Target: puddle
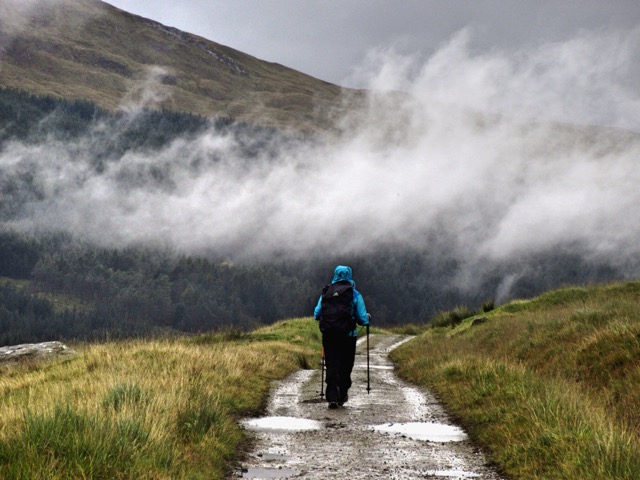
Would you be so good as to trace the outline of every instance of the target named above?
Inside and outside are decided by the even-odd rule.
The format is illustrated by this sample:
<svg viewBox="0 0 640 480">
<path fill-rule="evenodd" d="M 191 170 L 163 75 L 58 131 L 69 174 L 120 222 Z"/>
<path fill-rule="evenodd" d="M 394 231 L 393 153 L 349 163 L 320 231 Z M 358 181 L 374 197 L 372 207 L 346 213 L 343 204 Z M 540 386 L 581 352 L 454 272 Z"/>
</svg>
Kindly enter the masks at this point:
<svg viewBox="0 0 640 480">
<path fill-rule="evenodd" d="M 458 470 L 431 470 L 424 473 L 428 476 L 426 477 L 446 477 L 461 480 L 472 478 L 479 478 L 480 474 Z"/>
<path fill-rule="evenodd" d="M 394 366 L 380 365 L 370 365 L 369 368 L 371 370 L 394 370 Z M 354 368 L 362 368 L 366 369 L 368 365 L 364 364 L 356 364 L 355 363 Z"/>
<path fill-rule="evenodd" d="M 403 435 L 412 439 L 435 442 L 453 442 L 466 440 L 467 436 L 466 433 L 458 427 L 436 423 L 422 422 L 412 422 L 408 423 L 398 423 L 379 425 L 373 427 L 374 430 L 389 433 Z"/>
<path fill-rule="evenodd" d="M 322 428 L 322 423 L 318 421 L 308 419 L 282 416 L 274 416 L 272 417 L 265 417 L 254 419 L 243 420 L 241 423 L 246 427 L 252 430 L 260 431 L 279 432 L 296 432 L 314 430 L 318 430 Z"/>
<path fill-rule="evenodd" d="M 393 371 L 394 367 L 393 366 L 383 365 L 370 365 L 369 368 L 372 371 L 376 370 L 387 371 Z M 362 364 L 363 363 L 355 363 L 354 365 L 354 369 L 367 369 L 367 367 L 366 363 Z"/>
<path fill-rule="evenodd" d="M 243 471 L 241 478 L 262 479 L 270 479 L 285 478 L 293 476 L 298 474 L 298 472 L 294 470 L 285 468 L 249 468 Z"/>
<path fill-rule="evenodd" d="M 258 454 L 257 456 L 263 460 L 267 462 L 275 462 L 279 461 L 286 462 L 293 460 L 293 457 L 288 455 L 281 454 L 275 453 L 264 453 L 262 454 Z"/>
</svg>

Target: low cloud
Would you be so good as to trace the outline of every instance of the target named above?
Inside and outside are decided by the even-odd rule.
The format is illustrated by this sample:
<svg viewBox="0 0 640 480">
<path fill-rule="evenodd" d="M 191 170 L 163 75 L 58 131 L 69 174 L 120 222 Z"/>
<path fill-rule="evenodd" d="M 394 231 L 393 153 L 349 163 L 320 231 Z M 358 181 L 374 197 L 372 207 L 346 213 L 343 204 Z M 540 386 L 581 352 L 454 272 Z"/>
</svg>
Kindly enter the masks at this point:
<svg viewBox="0 0 640 480">
<path fill-rule="evenodd" d="M 357 251 L 365 254 L 385 245 L 439 252 L 459 259 L 465 267 L 457 282 L 468 289 L 490 264 L 517 263 L 519 258 L 569 246 L 589 260 L 609 262 L 626 275 L 638 275 L 640 218 L 635 210 L 640 203 L 640 135 L 637 115 L 640 99 L 627 64 L 639 54 L 640 31 L 599 33 L 587 32 L 575 39 L 509 55 L 498 51 L 475 56 L 470 52 L 471 32 L 462 31 L 425 62 L 388 52 L 374 52 L 356 74 L 368 79 L 371 90 L 367 110 L 344 119 L 349 128 L 335 141 L 319 143 L 286 142 L 246 159 L 236 136 L 211 129 L 194 138 L 179 138 L 161 151 L 130 151 L 106 164 L 98 173 L 87 160 L 93 149 L 91 134 L 72 142 L 51 141 L 45 145 L 6 144 L 0 155 L 3 178 L 19 178 L 22 172 L 30 172 L 42 195 L 32 198 L 10 224 L 24 230 L 50 228 L 67 230 L 108 246 L 151 242 L 189 253 L 212 252 L 238 259 L 270 258 L 281 255 L 291 257 Z M 516 271 L 505 279 L 512 283 L 519 275 Z M 138 94 L 146 103 L 154 97 Z"/>
<path fill-rule="evenodd" d="M 131 87 L 121 102 L 119 109 L 133 116 L 142 112 L 144 109 L 156 107 L 171 98 L 171 92 L 164 80 L 171 77 L 171 70 L 165 67 L 155 65 L 151 65 L 146 68 L 143 78 L 131 82 Z"/>
<path fill-rule="evenodd" d="M 31 29 L 38 28 L 38 23 L 42 22 L 46 25 L 49 16 L 54 15 L 58 15 L 59 6 L 71 3 L 78 3 L 73 0 L 2 0 L 0 3 L 0 50 L 7 48 L 16 37 L 26 29 Z M 66 19 L 70 28 L 80 30 L 83 24 L 89 20 L 101 14 L 100 9 L 90 8 L 83 9 L 74 9 L 76 15 Z"/>
</svg>

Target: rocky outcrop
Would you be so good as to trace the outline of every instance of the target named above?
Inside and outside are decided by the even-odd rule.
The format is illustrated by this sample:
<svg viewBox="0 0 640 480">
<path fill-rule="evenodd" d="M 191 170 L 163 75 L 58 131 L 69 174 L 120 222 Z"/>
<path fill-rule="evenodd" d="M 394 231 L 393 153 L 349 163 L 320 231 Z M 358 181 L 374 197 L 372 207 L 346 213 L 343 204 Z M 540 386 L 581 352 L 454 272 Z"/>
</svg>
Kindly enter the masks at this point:
<svg viewBox="0 0 640 480">
<path fill-rule="evenodd" d="M 11 362 L 16 362 L 28 359 L 42 359 L 54 357 L 61 355 L 67 355 L 75 353 L 71 349 L 62 343 L 57 341 L 47 342 L 32 344 L 23 344 L 11 346 L 0 347 L 0 363 Z"/>
</svg>

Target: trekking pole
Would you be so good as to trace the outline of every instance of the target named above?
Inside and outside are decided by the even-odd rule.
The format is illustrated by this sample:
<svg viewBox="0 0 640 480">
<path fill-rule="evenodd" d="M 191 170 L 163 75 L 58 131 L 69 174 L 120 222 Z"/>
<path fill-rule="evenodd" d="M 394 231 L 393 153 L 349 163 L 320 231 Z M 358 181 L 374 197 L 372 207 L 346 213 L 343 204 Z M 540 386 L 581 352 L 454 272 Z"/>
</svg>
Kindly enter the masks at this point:
<svg viewBox="0 0 640 480">
<path fill-rule="evenodd" d="M 321 370 L 321 390 L 320 395 L 321 399 L 324 399 L 324 380 L 325 364 L 325 360 L 324 347 L 322 347 L 321 362 L 320 360 Z"/>
<path fill-rule="evenodd" d="M 367 347 L 367 390 L 368 394 L 369 394 L 371 390 L 370 383 L 370 366 L 369 345 L 369 326 L 367 323 L 366 327 Z"/>
</svg>

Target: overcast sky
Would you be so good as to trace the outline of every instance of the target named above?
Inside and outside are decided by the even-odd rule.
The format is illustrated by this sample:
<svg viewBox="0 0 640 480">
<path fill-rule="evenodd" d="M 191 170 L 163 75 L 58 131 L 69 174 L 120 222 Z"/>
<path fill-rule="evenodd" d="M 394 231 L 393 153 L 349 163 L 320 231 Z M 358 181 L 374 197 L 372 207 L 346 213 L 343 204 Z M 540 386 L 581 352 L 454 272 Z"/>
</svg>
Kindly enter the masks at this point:
<svg viewBox="0 0 640 480">
<path fill-rule="evenodd" d="M 640 2 L 636 0 L 412 0 L 393 1 L 373 0 L 183 0 L 176 2 L 165 0 L 109 0 L 111 4 L 119 8 L 204 37 L 268 61 L 280 63 L 322 79 L 346 86 L 359 87 L 357 77 L 353 75 L 353 69 L 362 63 L 372 50 L 391 48 L 400 53 L 428 57 L 464 27 L 472 30 L 472 46 L 478 53 L 492 50 L 513 51 L 551 42 L 563 42 L 586 30 L 593 31 L 629 30 L 640 26 Z"/>
</svg>

